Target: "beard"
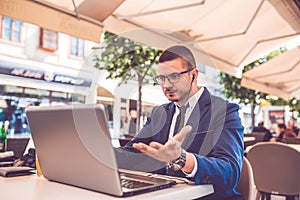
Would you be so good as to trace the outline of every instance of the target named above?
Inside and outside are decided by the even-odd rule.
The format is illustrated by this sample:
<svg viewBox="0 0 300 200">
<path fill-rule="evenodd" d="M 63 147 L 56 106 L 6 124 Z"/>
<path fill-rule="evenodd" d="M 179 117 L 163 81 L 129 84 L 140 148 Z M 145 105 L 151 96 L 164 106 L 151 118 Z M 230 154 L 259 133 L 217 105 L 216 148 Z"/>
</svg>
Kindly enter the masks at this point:
<svg viewBox="0 0 300 200">
<path fill-rule="evenodd" d="M 164 90 L 164 93 L 166 97 L 167 97 L 169 101 L 176 102 L 180 102 L 184 100 L 186 100 L 190 97 L 189 96 L 191 90 L 190 89 L 187 91 L 178 90 L 168 89 L 168 88 Z"/>
</svg>

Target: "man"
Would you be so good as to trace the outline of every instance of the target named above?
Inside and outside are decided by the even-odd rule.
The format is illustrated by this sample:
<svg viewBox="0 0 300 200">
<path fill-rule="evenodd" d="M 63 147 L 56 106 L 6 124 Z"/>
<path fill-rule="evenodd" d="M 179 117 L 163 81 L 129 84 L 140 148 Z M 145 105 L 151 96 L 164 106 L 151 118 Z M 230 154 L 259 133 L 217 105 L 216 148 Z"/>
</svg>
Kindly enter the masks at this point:
<svg viewBox="0 0 300 200">
<path fill-rule="evenodd" d="M 263 142 L 264 141 L 270 141 L 270 140 L 272 137 L 272 135 L 270 131 L 264 126 L 264 122 L 262 121 L 258 123 L 258 126 L 254 127 L 252 131 L 252 135 L 254 131 L 255 132 L 256 132 L 260 134 L 264 134 Z"/>
<path fill-rule="evenodd" d="M 158 70 L 160 75 L 155 78 L 166 96 L 171 102 L 154 108 L 150 116 L 145 125 L 137 135 L 123 148 L 116 149 L 116 153 L 119 167 L 135 170 L 139 170 L 189 178 L 197 184 L 213 184 L 214 188 L 214 194 L 207 196 L 206 199 L 242 199 L 235 189 L 238 182 L 242 166 L 244 152 L 243 151 L 243 128 L 238 113 L 239 108 L 238 105 L 229 103 L 217 97 L 211 95 L 206 88 L 197 85 L 198 72 L 193 54 L 189 49 L 183 46 L 173 46 L 164 51 L 160 57 Z M 177 119 L 181 119 L 186 126 L 182 128 L 180 132 L 176 130 L 179 123 Z"/>
<path fill-rule="evenodd" d="M 299 132 L 299 128 L 295 126 L 295 120 L 294 119 L 290 119 L 287 124 L 287 129 L 289 129 L 296 134 L 296 138 L 298 136 Z"/>
</svg>

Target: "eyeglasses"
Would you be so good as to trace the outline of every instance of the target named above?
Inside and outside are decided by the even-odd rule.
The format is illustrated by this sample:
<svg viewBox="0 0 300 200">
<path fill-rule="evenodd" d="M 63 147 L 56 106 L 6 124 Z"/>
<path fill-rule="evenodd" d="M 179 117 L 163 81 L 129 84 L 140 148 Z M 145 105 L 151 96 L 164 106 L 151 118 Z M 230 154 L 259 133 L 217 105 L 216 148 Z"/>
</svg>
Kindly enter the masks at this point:
<svg viewBox="0 0 300 200">
<path fill-rule="evenodd" d="M 162 75 L 157 76 L 156 75 L 155 80 L 158 84 L 162 84 L 160 85 L 164 84 L 166 79 L 168 79 L 169 82 L 173 84 L 179 81 L 180 78 L 182 74 L 188 73 L 189 72 L 193 70 L 194 69 L 187 69 L 187 70 L 180 72 L 176 73 L 172 73 L 166 76 Z"/>
</svg>

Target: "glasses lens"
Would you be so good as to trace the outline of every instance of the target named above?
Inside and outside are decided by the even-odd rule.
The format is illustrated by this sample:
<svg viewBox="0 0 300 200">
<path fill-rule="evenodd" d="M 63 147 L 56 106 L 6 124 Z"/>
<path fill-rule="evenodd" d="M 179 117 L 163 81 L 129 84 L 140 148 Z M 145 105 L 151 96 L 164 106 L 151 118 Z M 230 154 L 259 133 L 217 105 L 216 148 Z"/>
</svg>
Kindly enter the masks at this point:
<svg viewBox="0 0 300 200">
<path fill-rule="evenodd" d="M 165 76 L 161 75 L 160 76 L 156 76 L 155 79 L 155 81 L 159 84 L 160 84 L 164 83 L 165 79 Z"/>
<path fill-rule="evenodd" d="M 178 73 L 173 73 L 169 75 L 168 74 L 168 79 L 171 83 L 175 83 L 179 80 L 180 76 L 180 74 Z"/>
</svg>

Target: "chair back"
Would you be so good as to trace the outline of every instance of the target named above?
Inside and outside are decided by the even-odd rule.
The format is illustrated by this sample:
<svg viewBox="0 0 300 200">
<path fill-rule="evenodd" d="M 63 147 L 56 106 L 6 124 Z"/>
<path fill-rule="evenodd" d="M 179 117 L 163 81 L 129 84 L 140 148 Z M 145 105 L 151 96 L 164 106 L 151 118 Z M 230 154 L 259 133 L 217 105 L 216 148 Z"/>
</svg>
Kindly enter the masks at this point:
<svg viewBox="0 0 300 200">
<path fill-rule="evenodd" d="M 289 144 L 300 144 L 300 138 L 288 137 L 286 137 L 282 139 L 282 142 Z"/>
<path fill-rule="evenodd" d="M 255 137 L 255 141 L 256 143 L 259 142 L 263 142 L 268 140 L 269 139 L 268 136 L 268 132 L 253 132 L 247 135 Z"/>
<path fill-rule="evenodd" d="M 241 174 L 237 187 L 237 191 L 242 195 L 244 200 L 250 200 L 254 199 L 254 185 L 252 168 L 250 163 L 246 157 L 244 157 L 243 165 Z"/>
<path fill-rule="evenodd" d="M 130 140 L 131 142 L 131 140 L 134 136 L 127 134 L 126 135 L 125 133 L 124 138 L 119 138 L 119 142 L 121 147 L 125 146 Z"/>
<path fill-rule="evenodd" d="M 277 142 L 263 142 L 255 145 L 248 151 L 247 157 L 252 166 L 254 178 L 254 183 L 258 191 L 274 194 L 285 195 L 300 195 L 300 151 L 286 144 Z"/>
<path fill-rule="evenodd" d="M 7 151 L 12 151 L 14 152 L 14 156 L 18 158 L 21 158 L 25 152 L 27 146 L 29 141 L 29 138 L 7 138 Z"/>
</svg>

